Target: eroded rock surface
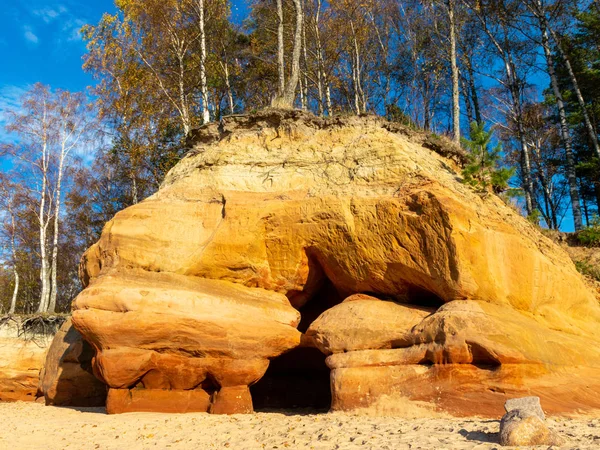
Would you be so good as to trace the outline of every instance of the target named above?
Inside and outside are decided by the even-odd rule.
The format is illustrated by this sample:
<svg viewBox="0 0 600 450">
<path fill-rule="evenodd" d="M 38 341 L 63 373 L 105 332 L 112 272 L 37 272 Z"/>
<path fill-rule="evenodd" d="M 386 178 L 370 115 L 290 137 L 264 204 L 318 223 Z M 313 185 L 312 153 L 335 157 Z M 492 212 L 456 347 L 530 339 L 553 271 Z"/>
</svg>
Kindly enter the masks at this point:
<svg viewBox="0 0 600 450">
<path fill-rule="evenodd" d="M 0 325 L 0 401 L 36 401 L 40 372 L 43 367 L 47 350 L 52 340 L 52 336 L 21 334 L 18 322 L 4 324 Z"/>
<path fill-rule="evenodd" d="M 315 345 L 328 355 L 334 410 L 369 408 L 389 401 L 390 406 L 414 401 L 456 414 L 500 415 L 506 396 L 541 395 L 548 413 L 600 407 L 600 335 L 600 308 L 594 293 L 587 288 L 567 255 L 497 197 L 478 195 L 460 182 L 460 171 L 454 162 L 424 148 L 421 141 L 397 133 L 377 118 L 319 119 L 296 112 L 269 112 L 251 116 L 227 118 L 194 133 L 195 148 L 171 171 L 157 194 L 117 215 L 105 228 L 101 238 L 84 256 L 80 275 L 87 287 L 74 302 L 73 324 L 96 349 L 95 371 L 110 387 L 109 412 L 129 411 L 142 401 L 144 410 L 160 410 L 166 396 L 178 405 L 176 410 L 211 410 L 215 412 L 246 412 L 252 410 L 247 388 L 263 375 L 271 359 L 300 345 L 299 312 L 319 310 L 315 302 L 326 304 L 323 287 L 332 285 L 339 299 L 362 293 L 383 300 L 355 299 L 326 312 L 311 325 L 302 345 Z"/>
<path fill-rule="evenodd" d="M 101 406 L 105 404 L 107 394 L 106 385 L 96 378 L 93 373 L 92 362 L 94 355 L 93 349 L 88 343 L 84 341 L 80 333 L 73 326 L 69 318 L 62 326 L 55 336 L 48 350 L 43 368 L 40 374 L 40 391 L 44 396 L 46 405 L 63 406 L 75 406 L 86 407 Z"/>
</svg>

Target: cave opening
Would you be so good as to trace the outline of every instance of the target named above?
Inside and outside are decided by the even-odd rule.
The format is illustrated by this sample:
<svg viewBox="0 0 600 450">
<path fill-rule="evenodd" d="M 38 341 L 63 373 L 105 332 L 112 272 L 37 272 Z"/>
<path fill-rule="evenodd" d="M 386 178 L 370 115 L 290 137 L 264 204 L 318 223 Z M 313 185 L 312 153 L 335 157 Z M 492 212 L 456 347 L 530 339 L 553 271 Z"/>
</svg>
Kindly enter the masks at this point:
<svg viewBox="0 0 600 450">
<path fill-rule="evenodd" d="M 300 346 L 272 360 L 267 371 L 261 380 L 250 388 L 255 411 L 276 410 L 292 410 L 296 409 L 309 410 L 313 412 L 327 412 L 331 404 L 330 371 L 325 362 L 326 356 L 319 350 L 304 342 Z M 325 277 L 321 282 L 317 291 L 299 310 L 301 314 L 301 321 L 298 328 L 304 334 L 311 323 L 327 310 L 340 303 L 343 299 L 330 281 Z"/>
<path fill-rule="evenodd" d="M 287 410 L 300 410 L 312 412 L 326 412 L 330 409 L 332 397 L 330 378 L 330 371 L 325 362 L 327 356 L 314 346 L 310 339 L 303 339 L 300 346 L 272 360 L 264 376 L 254 385 L 250 387 L 254 409 L 258 411 Z M 301 319 L 298 330 L 304 334 L 313 322 L 323 313 L 339 304 L 353 292 L 340 292 L 327 276 L 314 252 L 309 253 L 309 275 L 303 291 L 288 291 L 289 302 L 301 312 Z M 446 303 L 439 296 L 429 290 L 414 284 L 406 284 L 405 295 L 399 298 L 385 298 L 380 294 L 364 292 L 369 296 L 434 311 Z"/>
<path fill-rule="evenodd" d="M 406 304 L 413 305 L 419 307 L 435 309 L 436 310 L 443 306 L 446 302 L 436 294 L 422 287 L 415 285 L 410 285 L 407 290 L 406 300 Z"/>
</svg>

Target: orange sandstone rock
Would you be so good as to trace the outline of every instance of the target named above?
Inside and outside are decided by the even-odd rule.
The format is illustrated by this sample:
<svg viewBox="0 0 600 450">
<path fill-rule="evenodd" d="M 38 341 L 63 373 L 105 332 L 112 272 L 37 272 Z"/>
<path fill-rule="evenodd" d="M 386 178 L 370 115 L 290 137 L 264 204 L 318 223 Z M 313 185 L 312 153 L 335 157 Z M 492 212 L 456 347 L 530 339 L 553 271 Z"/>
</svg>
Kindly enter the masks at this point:
<svg viewBox="0 0 600 450">
<path fill-rule="evenodd" d="M 45 356 L 51 339 L 44 336 L 18 336 L 16 329 L 5 328 L 0 336 L 0 401 L 36 401 L 40 372 L 44 364 Z"/>
<path fill-rule="evenodd" d="M 81 276 L 86 288 L 74 302 L 73 324 L 96 349 L 95 371 L 112 389 L 153 397 L 154 390 L 169 392 L 204 390 L 218 400 L 211 408 L 220 412 L 252 410 L 245 389 L 263 375 L 269 360 L 300 345 L 298 309 L 318 311 L 317 301 L 329 306 L 321 290 L 330 285 L 340 299 L 358 293 L 392 301 L 355 299 L 324 313 L 312 326 L 301 324 L 309 332 L 302 345 L 315 344 L 330 357 L 333 409 L 344 410 L 412 402 L 430 402 L 434 408 L 456 414 L 501 414 L 506 394 L 539 394 L 549 412 L 597 407 L 600 369 L 600 305 L 565 253 L 497 197 L 479 195 L 460 182 L 460 171 L 451 161 L 425 148 L 413 138 L 398 134 L 377 118 L 320 119 L 297 112 L 267 112 L 256 116 L 228 118 L 194 133 L 198 144 L 169 174 L 158 193 L 142 202 L 117 214 L 82 260 Z M 223 388 L 239 388 L 239 398 Z M 156 396 L 156 410 L 164 399 Z"/>
<path fill-rule="evenodd" d="M 94 376 L 92 368 L 93 349 L 72 326 L 71 319 L 67 319 L 55 336 L 48 350 L 43 368 L 40 374 L 40 381 L 39 390 L 44 396 L 46 405 L 63 406 L 103 406 L 106 400 L 107 392 L 107 386 Z"/>
</svg>

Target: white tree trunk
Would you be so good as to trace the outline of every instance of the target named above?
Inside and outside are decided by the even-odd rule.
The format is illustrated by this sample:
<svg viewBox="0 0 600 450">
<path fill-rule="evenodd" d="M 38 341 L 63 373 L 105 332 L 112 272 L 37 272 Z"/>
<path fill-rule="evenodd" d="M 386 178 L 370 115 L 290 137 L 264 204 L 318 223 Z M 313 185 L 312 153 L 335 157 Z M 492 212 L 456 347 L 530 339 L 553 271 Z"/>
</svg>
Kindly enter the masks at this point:
<svg viewBox="0 0 600 450">
<path fill-rule="evenodd" d="M 306 38 L 306 28 L 304 25 L 302 28 L 302 44 L 304 65 L 302 89 L 302 109 L 306 111 L 308 108 L 309 85 L 308 80 L 308 60 Z M 303 25 L 305 21 L 306 21 L 303 13 Z"/>
<path fill-rule="evenodd" d="M 227 61 L 223 65 L 224 67 L 225 79 L 227 91 L 230 114 L 234 114 L 235 112 L 235 108 L 232 90 L 230 82 L 229 70 Z"/>
<path fill-rule="evenodd" d="M 180 109 L 182 113 L 181 117 L 184 134 L 185 136 L 189 133 L 191 129 L 191 124 L 185 91 L 185 76 L 184 57 L 181 53 L 178 55 L 179 63 L 179 89 L 180 105 Z"/>
<path fill-rule="evenodd" d="M 206 70 L 206 62 L 207 58 L 206 45 L 204 0 L 197 0 L 198 2 L 199 21 L 200 33 L 200 45 L 201 49 L 200 60 L 200 75 L 202 103 L 201 109 L 203 124 L 210 123 L 210 118 L 207 81 Z"/>
<path fill-rule="evenodd" d="M 15 282 L 14 288 L 9 311 L 9 314 L 13 314 L 15 313 L 18 295 L 19 289 L 19 275 L 15 265 L 14 267 L 13 265 L 13 271 Z"/>
<path fill-rule="evenodd" d="M 350 21 L 351 28 L 353 36 L 353 50 L 354 54 L 353 61 L 353 72 L 354 94 L 354 99 L 356 114 L 359 115 L 361 114 L 361 85 L 360 62 L 360 56 L 358 44 L 356 37 L 355 29 L 353 21 Z"/>
<path fill-rule="evenodd" d="M 320 19 L 320 15 L 322 4 L 322 0 L 317 0 L 317 9 L 315 17 L 315 32 L 317 52 L 317 86 L 319 98 L 319 114 L 321 117 L 324 116 L 324 99 L 323 84 L 325 79 L 323 59 L 323 53 L 319 27 Z"/>
<path fill-rule="evenodd" d="M 545 15 L 540 18 L 540 23 L 542 38 L 542 43 L 547 63 L 548 70 L 554 95 L 555 96 L 559 113 L 561 137 L 565 146 L 567 177 L 568 182 L 575 227 L 576 232 L 583 229 L 583 221 L 580 203 L 579 191 L 575 167 L 575 163 L 572 146 L 572 141 L 567 121 L 567 117 L 563 100 L 554 67 L 554 62 L 550 46 L 546 20 Z M 541 11 L 542 6 L 540 0 L 536 0 Z"/>
<path fill-rule="evenodd" d="M 49 300 L 49 273 L 47 250 L 47 237 L 46 233 L 47 229 L 46 212 L 46 200 L 49 163 L 48 162 L 48 146 L 46 141 L 42 145 L 42 182 L 38 221 L 39 221 L 39 238 L 41 266 L 40 271 L 40 275 L 41 289 L 39 306 L 37 312 L 40 313 L 45 313 L 47 309 Z"/>
<path fill-rule="evenodd" d="M 460 101 L 459 78 L 459 72 L 457 58 L 457 29 L 455 17 L 455 4 L 454 0 L 448 0 L 448 10 L 450 26 L 451 59 L 452 75 L 452 79 L 453 113 L 452 117 L 453 123 L 453 138 L 455 143 L 460 144 L 461 133 L 460 126 Z"/>
<path fill-rule="evenodd" d="M 51 267 L 51 289 L 49 302 L 46 312 L 54 313 L 56 308 L 58 286 L 57 281 L 57 267 L 59 248 L 58 250 L 59 233 L 60 219 L 62 182 L 64 171 L 64 165 L 66 154 L 66 143 L 63 139 L 57 177 L 56 194 L 54 214 L 54 223 Z"/>
<path fill-rule="evenodd" d="M 14 212 L 11 207 L 9 211 L 11 218 L 11 248 L 13 268 L 14 280 L 14 287 L 9 310 L 9 314 L 13 314 L 15 313 L 18 296 L 19 288 L 19 283 L 20 279 L 16 264 L 16 256 L 15 233 L 15 225 Z"/>
<path fill-rule="evenodd" d="M 284 25 L 283 4 L 282 0 L 277 0 L 277 12 L 279 21 L 278 22 L 278 73 L 279 77 L 278 96 L 282 97 L 285 92 L 285 62 L 284 55 L 285 51 L 284 40 Z"/>
<path fill-rule="evenodd" d="M 293 0 L 296 11 L 296 25 L 292 58 L 292 69 L 291 74 L 286 86 L 284 97 L 286 106 L 292 108 L 293 106 L 296 95 L 296 90 L 298 85 L 300 74 L 300 63 L 302 44 L 303 18 L 304 19 L 301 0 Z"/>
</svg>

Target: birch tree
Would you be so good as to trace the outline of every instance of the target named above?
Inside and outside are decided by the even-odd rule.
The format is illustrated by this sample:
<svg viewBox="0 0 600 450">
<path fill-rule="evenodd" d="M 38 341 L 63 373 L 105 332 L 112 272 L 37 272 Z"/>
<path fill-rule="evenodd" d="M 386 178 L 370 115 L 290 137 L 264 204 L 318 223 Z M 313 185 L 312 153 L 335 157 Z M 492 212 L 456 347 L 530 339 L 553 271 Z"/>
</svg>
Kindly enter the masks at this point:
<svg viewBox="0 0 600 450">
<path fill-rule="evenodd" d="M 537 19 L 539 27 L 541 39 L 541 43 L 546 61 L 548 74 L 551 82 L 551 86 L 557 106 L 561 138 L 565 147 L 566 165 L 566 175 L 568 181 L 575 227 L 577 231 L 583 229 L 583 220 L 580 202 L 579 188 L 577 179 L 572 139 L 567 121 L 567 116 L 562 94 L 559 85 L 555 70 L 555 64 L 550 43 L 550 39 L 545 9 L 544 0 L 529 0 L 525 3 Z"/>
<path fill-rule="evenodd" d="M 29 190 L 36 196 L 37 205 L 31 205 L 35 212 L 38 228 L 40 267 L 39 277 L 41 286 L 38 313 L 46 312 L 50 301 L 51 287 L 50 283 L 51 269 L 49 254 L 49 228 L 51 223 L 53 206 L 52 183 L 52 171 L 53 167 L 52 148 L 56 141 L 54 116 L 55 102 L 48 87 L 37 83 L 23 98 L 20 111 L 8 111 L 8 123 L 6 130 L 20 137 L 17 142 L 7 145 L 6 149 L 16 163 L 31 177 Z"/>
<path fill-rule="evenodd" d="M 523 83 L 518 74 L 517 61 L 517 50 L 519 46 L 515 39 L 514 32 L 510 22 L 519 21 L 519 16 L 522 12 L 520 2 L 510 1 L 504 1 L 486 4 L 477 0 L 469 4 L 468 0 L 463 0 L 480 23 L 482 29 L 486 34 L 493 49 L 495 49 L 504 69 L 504 78 L 494 78 L 498 83 L 506 87 L 511 97 L 513 105 L 514 120 L 517 130 L 517 135 L 521 148 L 521 168 L 527 214 L 532 216 L 537 207 L 534 195 L 534 185 L 531 173 L 531 154 L 525 138 L 522 121 L 523 114 L 522 87 Z"/>
<path fill-rule="evenodd" d="M 15 314 L 19 291 L 20 277 L 17 265 L 17 222 L 16 218 L 17 212 L 17 186 L 4 174 L 0 172 L 0 206 L 5 210 L 4 225 L 4 239 L 9 242 L 6 244 L 9 248 L 10 260 L 9 259 L 13 275 L 13 290 L 9 306 L 8 314 Z"/>
<path fill-rule="evenodd" d="M 59 237 L 61 230 L 62 201 L 64 180 L 67 173 L 70 158 L 75 150 L 80 146 L 84 145 L 84 140 L 91 131 L 93 126 L 91 109 L 84 94 L 80 93 L 73 94 L 67 91 L 59 91 L 55 94 L 55 117 L 54 121 L 56 128 L 56 146 L 54 159 L 57 160 L 57 167 L 54 191 L 53 233 L 51 263 L 51 286 L 49 302 L 45 312 L 54 313 L 56 309 L 58 289 L 57 277 L 59 252 Z"/>
<path fill-rule="evenodd" d="M 300 75 L 300 62 L 302 47 L 302 38 L 304 18 L 302 6 L 302 0 L 293 0 L 295 11 L 295 30 L 293 40 L 293 46 L 290 77 L 286 80 L 285 72 L 285 60 L 284 56 L 285 50 L 285 44 L 283 39 L 284 27 L 283 5 L 282 0 L 275 0 L 276 4 L 278 19 L 278 62 L 279 84 L 278 92 L 271 106 L 289 109 L 293 108 Z"/>
<path fill-rule="evenodd" d="M 447 0 L 446 6 L 448 11 L 449 24 L 450 46 L 451 47 L 450 58 L 452 73 L 452 112 L 453 134 L 453 138 L 456 143 L 459 144 L 461 139 L 460 118 L 460 98 L 459 75 L 457 45 L 457 37 L 456 4 L 455 0 Z"/>
</svg>

